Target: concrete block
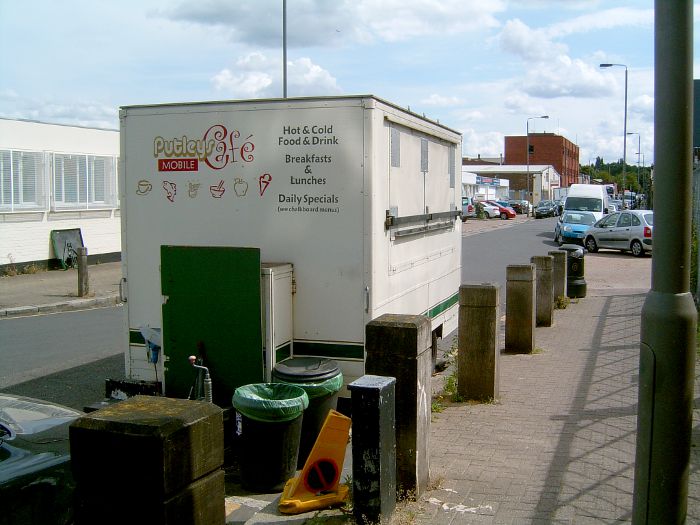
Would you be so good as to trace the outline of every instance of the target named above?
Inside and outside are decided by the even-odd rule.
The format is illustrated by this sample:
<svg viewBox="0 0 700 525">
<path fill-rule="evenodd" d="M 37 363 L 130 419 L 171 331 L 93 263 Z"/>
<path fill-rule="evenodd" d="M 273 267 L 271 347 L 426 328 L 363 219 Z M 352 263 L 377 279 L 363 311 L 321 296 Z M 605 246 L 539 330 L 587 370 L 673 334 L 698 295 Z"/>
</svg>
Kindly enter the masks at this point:
<svg viewBox="0 0 700 525">
<path fill-rule="evenodd" d="M 366 357 L 365 370 L 366 374 L 396 378 L 396 435 L 397 457 L 397 488 L 399 497 L 417 497 L 425 491 L 429 477 L 429 436 L 430 432 L 432 363 L 431 346 L 432 341 L 430 319 L 424 316 L 385 314 L 367 324 L 365 342 Z"/>
<path fill-rule="evenodd" d="M 151 498 L 158 501 L 164 501 L 194 481 L 220 468 L 223 463 L 223 425 L 221 409 L 210 403 L 151 396 L 136 396 L 88 414 L 75 421 L 69 428 L 72 468 L 76 482 L 83 493 L 101 492 L 110 487 L 118 487 L 120 496 L 128 500 L 132 498 Z"/>
<path fill-rule="evenodd" d="M 567 251 L 559 250 L 548 251 L 548 255 L 553 257 L 552 275 L 553 299 L 555 302 L 560 297 L 566 297 L 567 293 L 566 287 L 567 279 Z"/>
<path fill-rule="evenodd" d="M 536 276 L 534 264 L 526 265 L 513 265 L 507 266 L 506 273 L 507 278 L 506 285 L 506 314 L 505 337 L 505 351 L 511 353 L 532 353 L 535 346 L 535 304 L 536 300 L 535 293 L 535 282 Z"/>
<path fill-rule="evenodd" d="M 536 326 L 541 326 L 548 327 L 552 325 L 553 319 L 553 296 L 552 275 L 553 257 L 549 255 L 545 256 L 535 256 L 531 257 L 531 262 L 536 266 Z"/>
<path fill-rule="evenodd" d="M 79 484 L 76 511 L 76 525 L 122 525 L 126 524 L 161 525 L 225 525 L 225 473 L 221 468 L 205 476 L 194 481 L 165 500 L 158 500 L 147 493 L 126 499 L 120 487 L 103 486 L 101 491 L 91 491 L 84 495 Z"/>
<path fill-rule="evenodd" d="M 467 284 L 460 285 L 459 296 L 458 359 L 457 365 L 458 393 L 466 399 L 483 400 L 498 398 L 499 393 L 499 370 L 498 361 L 500 351 L 498 337 L 500 320 L 499 295 L 500 287 L 496 283 Z"/>
</svg>

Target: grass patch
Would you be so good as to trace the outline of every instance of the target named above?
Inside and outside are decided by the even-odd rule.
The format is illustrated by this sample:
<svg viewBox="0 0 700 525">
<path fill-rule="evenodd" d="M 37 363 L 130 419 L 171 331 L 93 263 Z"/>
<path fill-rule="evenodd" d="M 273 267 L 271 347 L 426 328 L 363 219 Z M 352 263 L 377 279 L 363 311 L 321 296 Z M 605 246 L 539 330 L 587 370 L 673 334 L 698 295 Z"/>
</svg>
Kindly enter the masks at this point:
<svg viewBox="0 0 700 525">
<path fill-rule="evenodd" d="M 569 298 L 565 296 L 560 296 L 558 297 L 557 297 L 554 303 L 554 308 L 557 309 L 566 309 L 570 303 L 571 302 L 570 298 Z"/>
</svg>

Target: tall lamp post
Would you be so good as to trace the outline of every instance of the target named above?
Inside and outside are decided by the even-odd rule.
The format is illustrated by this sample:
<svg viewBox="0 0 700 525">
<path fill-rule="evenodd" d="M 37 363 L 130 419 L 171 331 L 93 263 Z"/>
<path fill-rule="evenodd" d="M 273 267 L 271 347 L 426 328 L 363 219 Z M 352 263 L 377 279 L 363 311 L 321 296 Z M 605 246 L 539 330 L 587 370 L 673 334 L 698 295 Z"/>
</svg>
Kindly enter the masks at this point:
<svg viewBox="0 0 700 525">
<path fill-rule="evenodd" d="M 624 193 L 626 170 L 626 153 L 627 121 L 627 108 L 628 86 L 628 68 L 626 64 L 608 63 L 603 63 L 598 67 L 603 68 L 608 68 L 616 66 L 625 68 L 625 84 L 624 107 L 624 115 L 623 138 L 623 148 L 622 171 L 622 183 L 623 207 L 624 205 Z"/>
<path fill-rule="evenodd" d="M 530 172 L 529 168 L 530 162 L 529 132 L 529 121 L 536 119 L 549 119 L 549 115 L 541 115 L 543 116 L 531 117 L 527 118 L 526 123 L 526 147 L 527 169 L 526 173 L 527 181 L 527 187 L 528 197 L 530 204 L 534 204 L 534 200 L 530 194 Z"/>
<path fill-rule="evenodd" d="M 641 137 L 640 133 L 636 132 L 627 132 L 627 135 L 637 135 L 638 137 L 638 150 L 636 154 L 637 156 L 637 181 L 639 187 L 640 185 L 640 170 L 641 148 Z"/>
<path fill-rule="evenodd" d="M 287 31 L 286 8 L 286 0 L 283 0 L 283 98 L 287 99 Z"/>
</svg>

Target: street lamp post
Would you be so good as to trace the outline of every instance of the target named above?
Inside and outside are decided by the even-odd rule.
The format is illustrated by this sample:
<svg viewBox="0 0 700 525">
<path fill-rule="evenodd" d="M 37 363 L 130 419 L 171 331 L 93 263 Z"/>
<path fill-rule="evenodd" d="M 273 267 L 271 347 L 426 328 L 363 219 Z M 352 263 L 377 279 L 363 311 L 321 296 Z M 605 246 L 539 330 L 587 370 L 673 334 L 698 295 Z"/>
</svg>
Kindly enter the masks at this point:
<svg viewBox="0 0 700 525">
<path fill-rule="evenodd" d="M 625 84 L 624 107 L 623 143 L 622 175 L 622 183 L 623 207 L 624 205 L 624 193 L 626 170 L 626 153 L 627 121 L 627 108 L 628 86 L 628 68 L 626 64 L 608 63 L 603 63 L 598 67 L 603 68 L 607 68 L 617 66 L 625 68 Z"/>
<path fill-rule="evenodd" d="M 543 115 L 536 117 L 531 117 L 527 118 L 526 123 L 526 149 L 527 169 L 526 173 L 527 181 L 527 194 L 530 204 L 534 204 L 534 200 L 530 194 L 530 172 L 529 168 L 530 162 L 529 134 L 529 121 L 536 119 L 549 119 L 549 115 Z"/>
<path fill-rule="evenodd" d="M 283 98 L 287 99 L 287 31 L 286 8 L 286 0 L 283 0 Z"/>
<path fill-rule="evenodd" d="M 641 137 L 640 133 L 636 132 L 628 132 L 627 135 L 637 135 L 638 137 L 638 150 L 636 154 L 637 156 L 637 181 L 639 187 L 640 185 L 640 169 L 641 147 Z"/>
</svg>

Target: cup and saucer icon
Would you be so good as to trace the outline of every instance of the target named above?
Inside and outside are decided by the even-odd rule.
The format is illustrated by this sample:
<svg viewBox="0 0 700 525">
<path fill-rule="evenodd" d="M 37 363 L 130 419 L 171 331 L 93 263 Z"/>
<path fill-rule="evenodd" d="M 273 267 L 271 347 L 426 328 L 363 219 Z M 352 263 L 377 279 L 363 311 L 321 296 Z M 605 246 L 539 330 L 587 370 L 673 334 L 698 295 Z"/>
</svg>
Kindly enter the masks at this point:
<svg viewBox="0 0 700 525">
<path fill-rule="evenodd" d="M 136 194 L 139 195 L 145 195 L 151 192 L 152 188 L 152 184 L 149 181 L 145 180 L 140 180 L 137 187 Z"/>
</svg>

